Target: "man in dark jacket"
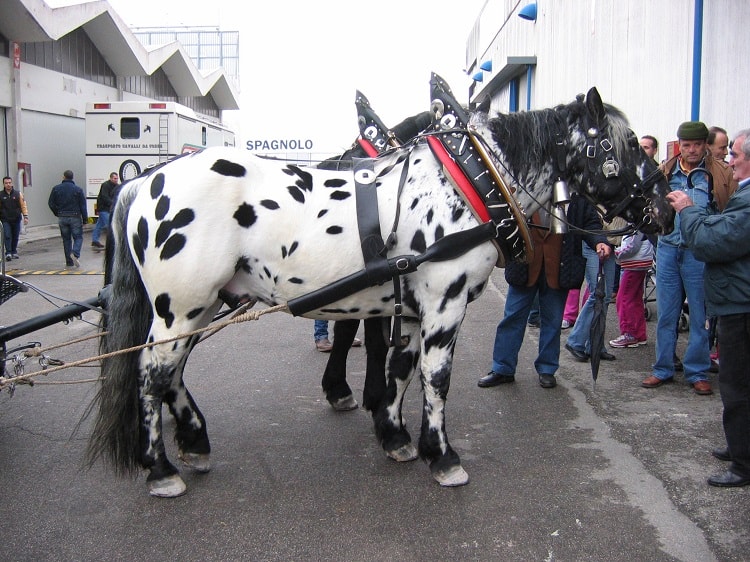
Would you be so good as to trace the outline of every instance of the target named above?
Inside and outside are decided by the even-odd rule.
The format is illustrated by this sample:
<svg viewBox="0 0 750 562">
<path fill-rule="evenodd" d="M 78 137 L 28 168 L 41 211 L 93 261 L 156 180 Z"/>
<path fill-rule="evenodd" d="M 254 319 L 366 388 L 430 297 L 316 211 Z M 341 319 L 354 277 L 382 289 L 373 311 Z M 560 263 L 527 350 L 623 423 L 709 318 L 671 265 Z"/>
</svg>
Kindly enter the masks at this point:
<svg viewBox="0 0 750 562">
<path fill-rule="evenodd" d="M 536 295 L 539 294 L 540 318 L 539 352 L 534 364 L 539 377 L 539 383 L 542 388 L 554 388 L 556 384 L 555 374 L 559 367 L 561 323 L 568 291 L 572 286 L 580 287 L 584 278 L 585 261 L 581 255 L 581 237 L 578 233 L 558 234 L 549 231 L 539 212 L 533 216 L 533 221 L 539 228 L 533 228 L 531 232 L 534 245 L 534 254 L 531 262 L 525 269 L 522 264 L 507 264 L 506 269 L 506 279 L 509 283 L 503 320 L 498 324 L 493 352 L 492 370 L 478 381 L 478 387 L 491 387 L 514 382 L 518 356 L 526 329 L 527 319 Z M 567 210 L 567 220 L 574 226 L 589 231 L 601 231 L 602 224 L 593 206 L 580 196 L 573 196 Z M 604 235 L 586 234 L 583 238 L 592 249 L 603 256 L 609 256 L 611 250 Z M 517 279 L 511 278 L 510 271 L 521 269 L 526 273 Z M 576 280 L 572 281 L 571 270 L 577 260 L 579 272 Z M 569 245 L 573 252 L 565 252 L 563 245 Z M 569 260 L 563 259 L 566 254 L 572 255 Z"/>
<path fill-rule="evenodd" d="M 682 237 L 697 259 L 705 263 L 705 300 L 709 315 L 718 317 L 718 336 L 721 353 L 719 383 L 723 407 L 723 424 L 727 447 L 714 450 L 712 454 L 721 460 L 731 462 L 729 469 L 708 479 L 708 484 L 721 487 L 734 487 L 750 485 L 750 368 L 750 252 L 750 248 L 746 242 L 750 237 L 750 129 L 744 129 L 736 134 L 730 153 L 729 165 L 739 186 L 719 213 L 715 208 L 695 204 L 685 191 L 675 191 L 666 196 L 679 215 Z"/>
<path fill-rule="evenodd" d="M 108 180 L 101 184 L 99 193 L 97 199 L 97 208 L 98 218 L 92 234 L 92 247 L 96 249 L 101 249 L 105 246 L 100 242 L 100 238 L 102 231 L 108 228 L 110 223 L 110 215 L 119 187 L 119 177 L 116 172 L 112 172 Z"/>
<path fill-rule="evenodd" d="M 5 243 L 6 260 L 18 259 L 17 247 L 21 228 L 21 222 L 28 225 L 28 212 L 26 204 L 22 194 L 13 188 L 12 178 L 8 176 L 3 178 L 3 189 L 0 193 L 0 221 L 3 225 L 3 231 L 0 235 L 4 235 Z"/>
<path fill-rule="evenodd" d="M 83 189 L 76 185 L 73 179 L 75 174 L 70 170 L 65 170 L 62 183 L 53 187 L 49 197 L 48 205 L 52 212 L 57 217 L 63 244 L 67 267 L 80 267 L 79 261 L 83 240 L 83 224 L 88 221 L 86 201 Z"/>
</svg>

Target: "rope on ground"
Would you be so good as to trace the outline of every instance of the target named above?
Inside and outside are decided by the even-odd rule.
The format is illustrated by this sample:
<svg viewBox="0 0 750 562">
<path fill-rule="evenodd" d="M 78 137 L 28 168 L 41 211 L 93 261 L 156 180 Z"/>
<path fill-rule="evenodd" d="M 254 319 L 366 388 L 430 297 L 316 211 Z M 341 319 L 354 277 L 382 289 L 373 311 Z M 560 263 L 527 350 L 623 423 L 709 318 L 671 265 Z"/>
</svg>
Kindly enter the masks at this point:
<svg viewBox="0 0 750 562">
<path fill-rule="evenodd" d="M 30 382 L 32 378 L 41 375 L 48 375 L 57 371 L 78 366 L 123 354 L 128 353 L 187 338 L 210 330 L 212 335 L 227 326 L 253 320 L 258 320 L 262 315 L 279 311 L 289 312 L 286 304 L 281 304 L 269 308 L 257 310 L 249 310 L 217 324 L 204 327 L 166 339 L 148 343 L 99 355 L 85 359 L 68 363 L 64 365 L 41 370 L 27 374 L 10 377 L 0 377 L 0 391 L 12 385 L 20 383 L 34 384 Z"/>
</svg>

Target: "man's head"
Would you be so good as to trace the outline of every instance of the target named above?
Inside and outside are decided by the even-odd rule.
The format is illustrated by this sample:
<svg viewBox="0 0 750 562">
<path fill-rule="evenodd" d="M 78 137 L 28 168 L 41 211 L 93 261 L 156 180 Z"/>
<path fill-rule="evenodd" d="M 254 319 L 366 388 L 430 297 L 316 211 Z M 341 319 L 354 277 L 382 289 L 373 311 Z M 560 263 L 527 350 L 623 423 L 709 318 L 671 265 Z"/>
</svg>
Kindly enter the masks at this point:
<svg viewBox="0 0 750 562">
<path fill-rule="evenodd" d="M 656 138 L 650 135 L 643 135 L 640 140 L 640 145 L 644 151 L 650 158 L 655 159 L 658 149 L 658 142 Z"/>
<path fill-rule="evenodd" d="M 717 160 L 724 161 L 728 153 L 728 144 L 729 144 L 727 131 L 720 127 L 716 126 L 709 127 L 709 133 L 707 139 L 708 148 L 713 157 Z"/>
<path fill-rule="evenodd" d="M 110 178 L 109 178 L 112 183 L 117 184 L 119 176 L 118 175 L 115 171 L 110 174 Z"/>
<path fill-rule="evenodd" d="M 698 166 L 705 156 L 706 150 L 706 142 L 709 132 L 705 124 L 699 121 L 689 121 L 683 123 L 678 127 L 677 134 L 681 160 L 686 167 L 691 168 Z"/>
<path fill-rule="evenodd" d="M 74 175 L 72 171 L 70 170 L 66 170 L 63 174 L 63 178 L 66 180 L 72 180 L 74 179 Z"/>
<path fill-rule="evenodd" d="M 735 134 L 735 138 L 730 151 L 729 165 L 733 171 L 733 177 L 736 181 L 740 182 L 750 177 L 750 128 L 742 130 Z"/>
<path fill-rule="evenodd" d="M 9 176 L 5 176 L 3 179 L 3 188 L 8 192 L 12 191 L 13 185 L 12 180 Z"/>
</svg>

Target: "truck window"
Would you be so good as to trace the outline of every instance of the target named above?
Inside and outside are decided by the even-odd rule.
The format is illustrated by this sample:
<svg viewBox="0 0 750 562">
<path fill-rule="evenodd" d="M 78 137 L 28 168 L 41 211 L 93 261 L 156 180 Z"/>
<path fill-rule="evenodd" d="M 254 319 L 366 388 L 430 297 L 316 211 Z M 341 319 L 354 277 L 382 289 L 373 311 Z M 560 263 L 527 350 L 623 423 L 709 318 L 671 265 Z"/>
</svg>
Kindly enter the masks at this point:
<svg viewBox="0 0 750 562">
<path fill-rule="evenodd" d="M 136 139 L 140 138 L 140 120 L 136 117 L 122 117 L 120 123 L 120 135 L 122 139 Z"/>
</svg>

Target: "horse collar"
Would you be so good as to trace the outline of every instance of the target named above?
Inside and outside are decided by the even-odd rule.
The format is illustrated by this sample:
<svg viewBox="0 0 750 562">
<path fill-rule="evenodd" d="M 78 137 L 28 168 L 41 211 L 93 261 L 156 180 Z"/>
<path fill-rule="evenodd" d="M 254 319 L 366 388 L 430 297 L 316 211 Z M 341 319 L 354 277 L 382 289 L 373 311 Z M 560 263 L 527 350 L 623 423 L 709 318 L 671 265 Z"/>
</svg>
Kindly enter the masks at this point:
<svg viewBox="0 0 750 562">
<path fill-rule="evenodd" d="M 455 99 L 450 89 L 441 78 L 433 74 L 431 81 L 431 108 L 433 113 L 432 134 L 427 135 L 427 141 L 435 157 L 441 164 L 459 194 L 469 206 L 476 219 L 483 223 L 492 221 L 496 226 L 497 234 L 493 241 L 498 249 L 498 266 L 503 267 L 507 261 L 531 261 L 533 254 L 533 246 L 524 213 L 517 204 L 508 186 L 502 179 L 489 153 L 485 148 L 483 141 L 476 133 L 468 128 L 468 115 Z"/>
</svg>

